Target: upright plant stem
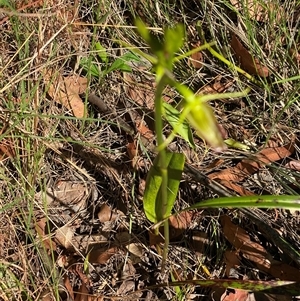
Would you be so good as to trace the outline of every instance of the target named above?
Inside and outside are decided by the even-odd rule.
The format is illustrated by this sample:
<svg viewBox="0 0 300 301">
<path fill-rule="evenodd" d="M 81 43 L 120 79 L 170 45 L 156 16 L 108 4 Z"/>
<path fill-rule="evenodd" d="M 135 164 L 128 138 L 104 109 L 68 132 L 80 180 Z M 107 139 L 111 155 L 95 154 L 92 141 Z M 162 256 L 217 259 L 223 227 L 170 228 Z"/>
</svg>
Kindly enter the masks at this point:
<svg viewBox="0 0 300 301">
<path fill-rule="evenodd" d="M 156 79 L 157 85 L 155 95 L 155 128 L 157 139 L 157 143 L 158 147 L 164 143 L 163 128 L 162 116 L 163 114 L 162 94 L 164 89 L 166 85 L 167 79 L 164 68 L 158 68 L 156 74 Z M 166 158 L 166 153 L 165 148 L 160 148 L 158 154 L 158 166 L 160 167 L 160 171 L 162 179 L 161 190 L 161 210 L 159 218 L 162 220 L 165 217 L 167 205 L 167 200 L 168 178 L 168 174 Z M 165 262 L 167 257 L 169 241 L 169 228 L 168 219 L 164 223 L 164 234 L 165 240 L 163 252 L 162 265 L 162 272 L 165 267 Z"/>
</svg>

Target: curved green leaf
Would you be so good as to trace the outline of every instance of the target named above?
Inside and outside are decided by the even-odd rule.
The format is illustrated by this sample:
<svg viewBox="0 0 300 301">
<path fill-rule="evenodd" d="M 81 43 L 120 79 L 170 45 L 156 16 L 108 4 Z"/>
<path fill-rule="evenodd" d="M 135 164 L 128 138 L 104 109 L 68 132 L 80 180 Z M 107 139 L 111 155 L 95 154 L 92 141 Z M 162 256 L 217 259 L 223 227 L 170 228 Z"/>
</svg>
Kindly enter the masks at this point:
<svg viewBox="0 0 300 301">
<path fill-rule="evenodd" d="M 153 165 L 148 173 L 147 177 L 146 184 L 143 201 L 144 210 L 147 217 L 151 222 L 155 223 L 170 215 L 176 198 L 180 182 L 185 160 L 185 155 L 178 153 L 172 153 L 168 152 L 166 155 L 168 179 L 168 183 L 167 204 L 166 204 L 163 204 L 161 197 L 161 188 L 162 178 L 159 163 L 158 156 L 154 159 Z M 164 205 L 165 207 L 165 214 L 162 213 Z"/>
<path fill-rule="evenodd" d="M 170 124 L 175 132 L 175 134 L 179 134 L 185 141 L 187 141 L 192 148 L 195 148 L 194 140 L 193 139 L 193 135 L 190 127 L 186 120 L 184 120 L 181 124 L 180 119 L 180 117 L 181 113 L 175 108 L 171 105 L 165 102 L 163 102 L 164 112 L 164 116 L 166 119 Z"/>
<path fill-rule="evenodd" d="M 108 63 L 108 58 L 106 48 L 102 46 L 100 42 L 96 42 L 95 44 L 95 48 L 97 51 L 97 53 L 102 62 L 107 63 Z"/>
</svg>

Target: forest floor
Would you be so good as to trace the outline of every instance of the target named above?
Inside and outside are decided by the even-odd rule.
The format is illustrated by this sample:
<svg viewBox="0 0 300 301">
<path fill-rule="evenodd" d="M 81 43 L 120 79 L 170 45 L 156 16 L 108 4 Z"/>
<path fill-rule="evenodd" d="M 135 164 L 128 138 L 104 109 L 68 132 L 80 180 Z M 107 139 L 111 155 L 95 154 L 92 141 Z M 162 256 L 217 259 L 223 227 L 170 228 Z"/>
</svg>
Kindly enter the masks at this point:
<svg viewBox="0 0 300 301">
<path fill-rule="evenodd" d="M 215 42 L 213 47 L 229 64 L 219 60 L 206 49 L 174 64 L 174 77 L 199 95 L 243 91 L 247 86 L 251 88 L 248 96 L 210 101 L 227 148 L 221 151 L 211 148 L 192 130 L 195 147 L 178 135 L 169 146 L 169 151 L 185 153 L 186 163 L 173 211 L 177 212 L 201 201 L 225 196 L 298 195 L 300 190 L 299 109 L 300 75 L 299 32 L 300 10 L 299 1 L 172 0 L 164 1 L 28 0 L 24 1 L 2 0 L 0 4 L 0 188 L 0 300 L 7 300 L 166 300 L 205 300 L 228 301 L 295 300 L 300 293 L 300 254 L 299 211 L 275 208 L 241 210 L 236 208 L 211 208 L 183 212 L 170 220 L 170 242 L 166 266 L 162 270 L 162 256 L 160 252 L 165 237 L 153 235 L 153 224 L 147 219 L 143 209 L 143 197 L 147 174 L 155 157 L 154 105 L 155 79 L 149 62 L 134 51 L 134 47 L 147 53 L 149 49 L 137 33 L 134 20 L 140 17 L 158 38 L 162 38 L 163 28 L 183 23 L 186 37 L 180 55 L 206 42 Z M 293 288 L 258 292 L 257 284 L 261 282 L 265 286 L 276 280 L 291 281 Z M 165 90 L 164 100 L 175 107 L 181 96 L 171 88 Z M 254 280 L 253 290 L 231 288 L 230 281 L 241 283 Z M 172 129 L 169 123 L 164 119 L 164 133 L 167 137 Z M 213 285 L 197 285 L 197 280 L 210 280 Z"/>
</svg>

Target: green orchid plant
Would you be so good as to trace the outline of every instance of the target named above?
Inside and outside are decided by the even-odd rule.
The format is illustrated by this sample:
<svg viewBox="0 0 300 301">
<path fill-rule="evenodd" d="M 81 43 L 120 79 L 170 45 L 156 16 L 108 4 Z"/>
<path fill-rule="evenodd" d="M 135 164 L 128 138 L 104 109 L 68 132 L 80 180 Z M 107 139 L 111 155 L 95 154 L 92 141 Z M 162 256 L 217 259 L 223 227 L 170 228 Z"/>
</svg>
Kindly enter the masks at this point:
<svg viewBox="0 0 300 301">
<path fill-rule="evenodd" d="M 134 51 L 152 63 L 156 79 L 155 104 L 155 129 L 157 140 L 157 149 L 158 153 L 148 174 L 146 182 L 146 186 L 143 201 L 144 211 L 147 217 L 151 222 L 156 223 L 164 221 L 164 232 L 165 242 L 163 252 L 163 267 L 167 256 L 169 237 L 169 229 L 167 217 L 171 215 L 177 195 L 185 162 L 185 155 L 181 153 L 168 152 L 167 147 L 177 134 L 184 138 L 194 148 L 194 144 L 189 124 L 195 129 L 198 135 L 212 147 L 216 149 L 222 149 L 225 145 L 220 132 L 212 109 L 208 103 L 208 101 L 220 98 L 228 98 L 245 96 L 248 92 L 248 90 L 236 93 L 230 93 L 207 95 L 197 95 L 190 90 L 187 86 L 177 82 L 173 74 L 173 67 L 176 62 L 187 57 L 193 53 L 211 47 L 213 43 L 207 43 L 183 55 L 176 55 L 184 44 L 184 36 L 185 34 L 183 25 L 178 25 L 173 28 L 168 28 L 164 30 L 164 37 L 162 41 L 149 31 L 145 25 L 141 20 L 137 20 L 136 25 L 139 34 L 149 46 L 152 54 L 147 54 L 139 50 Z M 170 105 L 165 103 L 162 98 L 163 92 L 168 85 L 176 89 L 182 97 L 182 110 L 180 111 Z M 173 129 L 169 137 L 165 139 L 163 135 L 163 121 L 162 116 L 170 123 Z"/>
</svg>

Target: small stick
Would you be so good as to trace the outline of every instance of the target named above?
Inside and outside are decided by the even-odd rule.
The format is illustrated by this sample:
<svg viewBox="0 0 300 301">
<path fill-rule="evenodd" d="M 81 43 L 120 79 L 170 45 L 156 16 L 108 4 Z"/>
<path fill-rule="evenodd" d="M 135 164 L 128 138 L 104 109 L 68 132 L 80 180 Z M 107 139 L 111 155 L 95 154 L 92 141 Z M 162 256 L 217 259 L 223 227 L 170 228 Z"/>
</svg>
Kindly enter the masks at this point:
<svg viewBox="0 0 300 301">
<path fill-rule="evenodd" d="M 89 94 L 88 97 L 88 101 L 92 104 L 98 107 L 100 112 L 103 113 L 108 113 L 112 115 L 116 120 L 117 122 L 117 124 L 123 131 L 132 136 L 134 136 L 135 132 L 133 128 L 120 117 L 115 114 L 112 112 L 101 98 L 94 94 Z"/>
</svg>

